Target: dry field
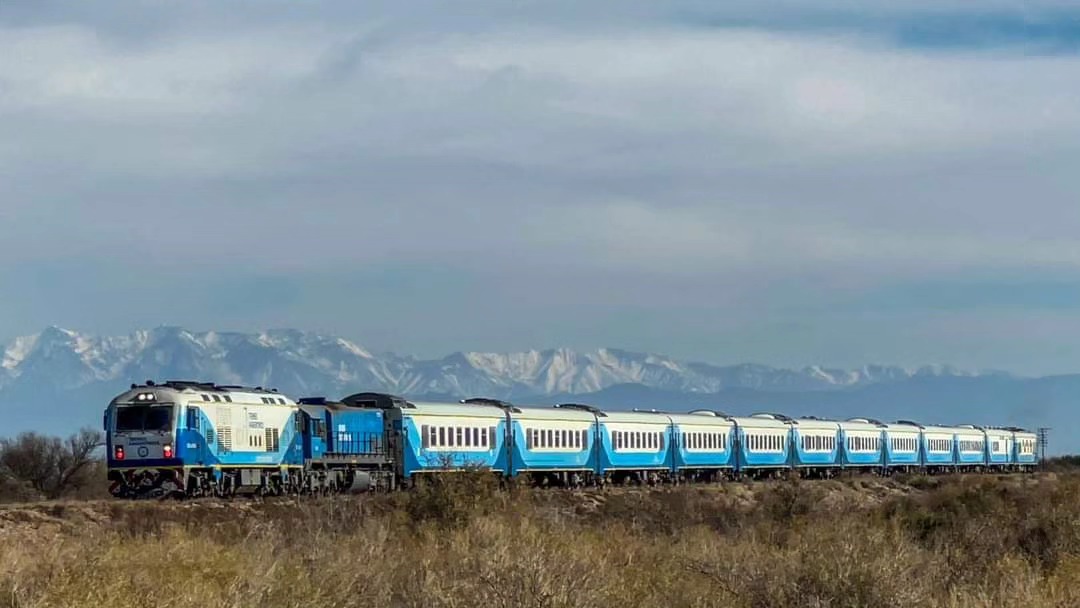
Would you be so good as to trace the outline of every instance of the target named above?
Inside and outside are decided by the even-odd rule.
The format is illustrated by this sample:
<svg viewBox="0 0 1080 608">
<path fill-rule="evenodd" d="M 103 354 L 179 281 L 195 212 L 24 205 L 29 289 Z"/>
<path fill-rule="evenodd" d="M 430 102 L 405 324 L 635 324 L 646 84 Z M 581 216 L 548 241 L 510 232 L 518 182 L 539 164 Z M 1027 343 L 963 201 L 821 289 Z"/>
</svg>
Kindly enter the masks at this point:
<svg viewBox="0 0 1080 608">
<path fill-rule="evenodd" d="M 42 502 L 0 508 L 0 607 L 192 607 L 484 606 L 513 607 L 616 606 L 875 607 L 1080 606 L 1080 476 L 1045 474 L 1037 476 L 836 480 L 587 492 L 499 490 L 486 477 L 468 475 L 409 494 L 299 501 L 122 503 L 110 501 Z"/>
</svg>

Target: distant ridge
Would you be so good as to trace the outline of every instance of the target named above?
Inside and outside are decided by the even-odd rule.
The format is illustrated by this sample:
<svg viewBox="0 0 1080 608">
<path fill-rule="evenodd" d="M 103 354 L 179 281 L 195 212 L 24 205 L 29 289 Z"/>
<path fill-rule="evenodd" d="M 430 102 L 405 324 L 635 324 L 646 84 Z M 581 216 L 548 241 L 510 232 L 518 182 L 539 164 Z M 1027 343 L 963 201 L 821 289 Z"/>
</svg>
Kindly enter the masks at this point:
<svg viewBox="0 0 1080 608">
<path fill-rule="evenodd" d="M 663 355 L 604 348 L 587 351 L 557 349 L 504 353 L 456 352 L 439 359 L 424 360 L 389 353 L 377 355 L 344 338 L 290 329 L 271 330 L 259 333 L 195 332 L 177 327 L 162 327 L 121 336 L 96 336 L 51 326 L 36 335 L 21 337 L 3 347 L 0 363 L 0 391 L 47 379 L 72 388 L 94 382 L 115 381 L 122 383 L 150 378 L 178 377 L 272 385 L 290 393 L 305 394 L 316 392 L 334 394 L 362 388 L 408 394 L 435 393 L 463 396 L 483 393 L 506 397 L 528 395 L 578 394 L 595 392 L 618 384 L 636 384 L 657 389 L 693 393 L 712 393 L 739 388 L 782 391 L 835 390 L 910 379 L 917 376 L 982 376 L 948 366 L 927 366 L 915 369 L 873 364 L 850 370 L 811 366 L 796 370 L 753 364 L 722 366 L 679 360 Z"/>
<path fill-rule="evenodd" d="M 1080 376 L 1024 378 L 997 371 L 967 371 L 944 365 L 913 368 L 873 364 L 850 370 L 813 366 L 793 370 L 752 363 L 726 366 L 678 360 L 664 355 L 605 348 L 585 351 L 555 349 L 505 353 L 456 352 L 434 360 L 372 351 L 344 338 L 291 329 L 246 333 L 210 331 L 196 332 L 177 327 L 161 327 L 119 336 L 97 336 L 51 326 L 35 335 L 18 338 L 0 347 L 0 436 L 30 429 L 60 434 L 84 425 L 98 426 L 103 405 L 131 382 L 173 379 L 210 380 L 221 383 L 275 387 L 291 396 L 340 396 L 359 390 L 389 391 L 413 398 L 456 399 L 467 396 L 499 397 L 525 404 L 546 405 L 571 398 L 611 409 L 641 407 L 679 411 L 706 406 L 741 414 L 764 410 L 833 417 L 868 416 L 884 419 L 911 418 L 930 422 L 1051 426 L 1061 430 L 1051 437 L 1051 451 L 1080 451 L 1080 438 L 1065 431 L 1080 423 Z"/>
</svg>

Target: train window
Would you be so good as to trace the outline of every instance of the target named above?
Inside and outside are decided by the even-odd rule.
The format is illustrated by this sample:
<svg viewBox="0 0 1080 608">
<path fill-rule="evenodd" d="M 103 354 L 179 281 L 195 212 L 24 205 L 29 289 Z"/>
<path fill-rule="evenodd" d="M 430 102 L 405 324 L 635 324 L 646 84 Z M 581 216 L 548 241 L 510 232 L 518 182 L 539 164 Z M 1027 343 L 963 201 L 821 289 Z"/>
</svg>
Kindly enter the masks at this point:
<svg viewBox="0 0 1080 608">
<path fill-rule="evenodd" d="M 421 436 L 422 448 L 427 448 L 431 447 L 430 442 L 428 430 L 428 425 L 421 425 Z"/>
<path fill-rule="evenodd" d="M 438 427 L 438 443 L 439 447 L 444 447 L 446 444 L 446 427 Z"/>
<path fill-rule="evenodd" d="M 464 434 L 463 447 L 472 447 L 472 434 L 470 428 L 463 429 Z"/>
</svg>

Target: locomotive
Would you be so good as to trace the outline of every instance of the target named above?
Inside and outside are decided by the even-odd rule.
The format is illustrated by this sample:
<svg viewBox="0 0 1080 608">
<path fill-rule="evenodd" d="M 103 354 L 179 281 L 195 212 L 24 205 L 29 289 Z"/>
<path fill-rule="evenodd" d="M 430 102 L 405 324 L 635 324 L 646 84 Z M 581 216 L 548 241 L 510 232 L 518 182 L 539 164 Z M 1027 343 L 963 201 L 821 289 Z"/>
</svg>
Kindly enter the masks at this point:
<svg viewBox="0 0 1080 608">
<path fill-rule="evenodd" d="M 771 412 L 736 417 L 713 409 L 671 414 L 655 410 L 609 411 L 583 404 L 564 403 L 549 407 L 524 407 L 494 399 L 474 398 L 455 403 L 415 402 L 386 393 L 362 392 L 334 401 L 322 397 L 294 400 L 271 389 L 186 381 L 145 382 L 115 397 L 104 412 L 110 492 L 117 497 L 319 494 L 387 490 L 410 486 L 426 476 L 478 469 L 540 485 L 567 486 L 702 481 L 796 474 L 829 477 L 844 471 L 935 473 L 1032 470 L 1036 463 L 1036 435 L 1017 427 L 935 426 L 908 421 L 885 423 L 868 417 L 839 421 L 813 417 L 794 418 Z"/>
</svg>

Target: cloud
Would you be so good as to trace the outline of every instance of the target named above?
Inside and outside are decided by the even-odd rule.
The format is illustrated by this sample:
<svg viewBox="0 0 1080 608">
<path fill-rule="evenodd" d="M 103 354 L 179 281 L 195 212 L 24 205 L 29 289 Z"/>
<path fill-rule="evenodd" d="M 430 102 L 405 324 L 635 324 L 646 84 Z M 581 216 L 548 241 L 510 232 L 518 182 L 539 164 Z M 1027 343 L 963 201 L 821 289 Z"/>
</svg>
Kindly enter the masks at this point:
<svg viewBox="0 0 1080 608">
<path fill-rule="evenodd" d="M 12 277 L 79 259 L 118 290 L 130 276 L 201 277 L 209 272 L 250 280 L 276 277 L 295 285 L 309 275 L 345 277 L 402 268 L 435 268 L 510 298 L 602 286 L 615 305 L 636 306 L 644 287 L 720 303 L 749 320 L 781 283 L 791 300 L 809 278 L 845 293 L 993 270 L 1076 272 L 1080 263 L 1076 172 L 1080 57 L 1059 50 L 1072 30 L 1043 28 L 1047 15 L 1070 16 L 1049 2 L 1020 11 L 1006 1 L 971 9 L 967 3 L 870 3 L 853 12 L 848 2 L 783 5 L 639 2 L 585 6 L 556 3 L 475 4 L 475 16 L 434 3 L 419 12 L 388 3 L 351 8 L 328 4 L 265 3 L 255 12 L 201 3 L 184 8 L 136 5 L 123 20 L 102 5 L 72 13 L 51 4 L 16 7 L 0 19 L 0 44 L 14 60 L 0 64 L 0 270 Z M 903 37 L 925 23 L 939 34 L 945 22 L 962 32 L 1014 32 L 958 47 Z M 306 304 L 292 299 L 289 313 L 264 313 L 286 322 Z M 195 322 L 216 325 L 212 311 Z M 338 310 L 336 325 L 351 322 Z"/>
</svg>

